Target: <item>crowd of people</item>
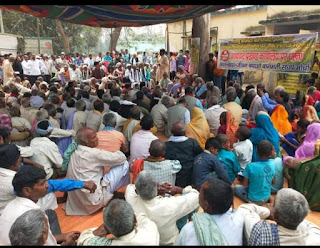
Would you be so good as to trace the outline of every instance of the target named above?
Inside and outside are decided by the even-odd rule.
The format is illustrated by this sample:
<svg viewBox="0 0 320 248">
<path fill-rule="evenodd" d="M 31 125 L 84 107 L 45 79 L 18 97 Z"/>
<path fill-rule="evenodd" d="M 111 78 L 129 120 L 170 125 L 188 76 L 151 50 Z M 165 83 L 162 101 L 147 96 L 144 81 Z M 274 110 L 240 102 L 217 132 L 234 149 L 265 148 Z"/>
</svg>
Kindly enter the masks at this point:
<svg viewBox="0 0 320 248">
<path fill-rule="evenodd" d="M 0 245 L 7 245 L 252 245 L 320 245 L 320 227 L 305 219 L 310 210 L 320 211 L 320 196 L 318 192 L 320 169 L 320 86 L 317 75 L 306 81 L 306 94 L 292 99 L 282 86 L 277 86 L 273 92 L 268 92 L 264 84 L 248 85 L 243 89 L 243 72 L 217 68 L 218 53 L 209 53 L 204 78 L 191 72 L 189 50 L 168 53 L 162 48 L 157 54 L 129 54 L 128 50 L 100 53 L 95 57 L 83 54 L 37 55 L 31 53 L 0 56 L 0 174 Z M 66 215 L 87 216 L 103 209 L 103 225 L 82 231 L 62 233 L 55 210 L 61 202 Z M 245 201 L 236 210 L 233 206 L 234 195 Z M 64 192 L 63 197 L 56 197 L 56 191 Z M 283 185 L 288 180 L 288 188 Z"/>
</svg>

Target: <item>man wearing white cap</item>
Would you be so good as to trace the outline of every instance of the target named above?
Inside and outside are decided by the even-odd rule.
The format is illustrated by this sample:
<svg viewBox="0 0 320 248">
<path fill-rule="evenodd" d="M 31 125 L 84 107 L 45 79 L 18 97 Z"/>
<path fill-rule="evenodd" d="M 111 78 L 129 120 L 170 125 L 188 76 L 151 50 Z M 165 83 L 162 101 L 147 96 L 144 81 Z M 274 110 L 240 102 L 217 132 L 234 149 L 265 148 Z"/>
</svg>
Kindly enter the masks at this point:
<svg viewBox="0 0 320 248">
<path fill-rule="evenodd" d="M 87 64 L 83 64 L 82 66 L 81 77 L 81 81 L 84 82 L 89 82 L 90 77 L 91 79 L 90 73 L 90 69 L 89 71 L 88 66 Z"/>
<path fill-rule="evenodd" d="M 131 72 L 130 74 L 131 88 L 135 88 L 134 87 L 135 84 L 139 84 L 140 86 L 140 79 L 139 72 L 136 65 L 135 64 L 131 67 L 133 67 Z"/>
</svg>

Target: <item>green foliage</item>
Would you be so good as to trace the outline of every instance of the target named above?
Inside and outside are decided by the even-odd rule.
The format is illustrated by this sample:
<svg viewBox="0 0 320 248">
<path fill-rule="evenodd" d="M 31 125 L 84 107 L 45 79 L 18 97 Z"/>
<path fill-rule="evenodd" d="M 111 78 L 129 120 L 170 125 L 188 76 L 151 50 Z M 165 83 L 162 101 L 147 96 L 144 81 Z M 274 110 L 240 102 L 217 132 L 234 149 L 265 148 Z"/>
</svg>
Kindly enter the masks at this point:
<svg viewBox="0 0 320 248">
<path fill-rule="evenodd" d="M 78 52 L 83 53 L 89 50 L 94 51 L 99 41 L 99 38 L 101 34 L 101 28 L 95 28 L 82 25 L 78 25 L 64 22 L 61 22 L 65 33 L 69 37 L 70 47 L 71 52 L 75 53 Z M 37 37 L 37 18 L 31 15 L 20 12 L 10 11 L 3 11 L 3 21 L 5 33 L 20 35 L 26 37 Z M 53 51 L 54 53 L 59 54 L 64 50 L 64 46 L 62 41 L 62 37 L 57 28 L 56 24 L 56 20 L 47 18 L 40 18 L 40 37 L 52 37 Z"/>
</svg>

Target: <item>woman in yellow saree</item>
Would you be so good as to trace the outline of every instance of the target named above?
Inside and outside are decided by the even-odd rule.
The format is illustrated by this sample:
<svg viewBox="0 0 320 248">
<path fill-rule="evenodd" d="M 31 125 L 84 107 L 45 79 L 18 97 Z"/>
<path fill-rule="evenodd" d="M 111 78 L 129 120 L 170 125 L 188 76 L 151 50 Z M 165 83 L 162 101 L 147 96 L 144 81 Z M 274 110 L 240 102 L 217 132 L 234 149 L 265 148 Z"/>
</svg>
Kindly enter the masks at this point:
<svg viewBox="0 0 320 248">
<path fill-rule="evenodd" d="M 280 134 L 285 135 L 292 131 L 292 126 L 289 121 L 288 118 L 289 117 L 288 113 L 283 105 L 279 104 L 274 108 L 272 115 L 271 116 L 271 120 L 275 128 Z"/>
<path fill-rule="evenodd" d="M 210 133 L 210 129 L 204 114 L 200 108 L 196 107 L 194 107 L 191 112 L 191 122 L 186 124 L 185 133 L 186 137 L 193 138 L 198 142 L 202 149 L 205 149 L 205 144 L 207 139 L 214 136 L 214 135 Z"/>
</svg>

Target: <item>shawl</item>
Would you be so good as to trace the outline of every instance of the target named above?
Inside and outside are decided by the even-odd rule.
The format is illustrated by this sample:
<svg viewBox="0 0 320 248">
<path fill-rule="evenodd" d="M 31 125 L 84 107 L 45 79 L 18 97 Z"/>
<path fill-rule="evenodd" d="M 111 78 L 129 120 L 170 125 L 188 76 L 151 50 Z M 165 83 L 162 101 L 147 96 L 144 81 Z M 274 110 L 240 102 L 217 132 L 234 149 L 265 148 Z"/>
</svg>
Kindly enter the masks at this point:
<svg viewBox="0 0 320 248">
<path fill-rule="evenodd" d="M 228 135 L 230 142 L 231 148 L 233 148 L 233 144 L 237 142 L 238 140 L 235 135 L 238 128 L 238 127 L 235 123 L 235 119 L 232 113 L 233 112 L 227 111 L 226 116 L 226 135 Z"/>
<path fill-rule="evenodd" d="M 320 139 L 320 123 L 313 123 L 307 127 L 307 130 L 306 135 L 302 144 L 296 151 L 295 154 L 295 158 L 309 158 L 314 157 L 315 147 L 316 142 Z"/>
<path fill-rule="evenodd" d="M 316 109 L 313 106 L 309 105 L 305 105 L 302 109 L 302 118 L 300 119 L 306 119 L 310 122 L 317 121 L 319 120 L 319 117 L 318 117 Z"/>
<path fill-rule="evenodd" d="M 303 194 L 308 202 L 309 206 L 312 211 L 320 211 L 320 196 L 319 192 L 320 184 L 320 173 L 318 173 L 320 169 L 320 155 L 310 160 L 304 161 L 300 161 L 295 169 L 289 169 L 290 180 L 289 181 L 289 187 L 294 189 Z M 291 157 L 286 157 L 288 158 L 283 159 L 283 163 L 290 158 Z"/>
<path fill-rule="evenodd" d="M 68 167 L 68 164 L 70 160 L 70 158 L 73 152 L 77 149 L 78 145 L 78 144 L 74 139 L 71 144 L 68 147 L 64 153 L 63 161 L 62 166 L 62 171 L 66 171 Z"/>
<path fill-rule="evenodd" d="M 254 162 L 258 161 L 258 156 L 256 150 L 257 147 L 260 141 L 265 140 L 266 140 L 270 141 L 273 145 L 277 154 L 279 154 L 279 137 L 278 133 L 274 127 L 269 116 L 266 114 L 258 114 L 256 117 L 256 128 L 252 128 L 251 131 L 250 141 L 253 143 L 253 153 L 252 162 Z"/>
<path fill-rule="evenodd" d="M 278 233 L 277 227 L 275 224 L 269 223 L 266 221 L 260 221 L 253 226 L 250 236 L 248 244 L 250 246 L 280 246 L 279 234 Z"/>
<path fill-rule="evenodd" d="M 191 112 L 191 118 L 192 116 L 191 122 L 186 124 L 185 131 L 185 136 L 187 137 L 194 138 L 198 143 L 201 147 L 203 149 L 205 148 L 205 144 L 207 139 L 214 136 L 210 133 L 210 129 L 207 121 L 203 112 L 200 108 L 196 107 L 194 107 Z"/>
<path fill-rule="evenodd" d="M 288 113 L 283 105 L 279 104 L 274 108 L 272 115 L 271 116 L 271 120 L 276 130 L 283 135 L 285 135 L 292 131 L 292 126 L 289 121 L 288 119 L 289 117 Z"/>
<path fill-rule="evenodd" d="M 200 246 L 217 245 L 228 245 L 228 244 L 220 229 L 210 214 L 204 212 L 202 213 L 197 213 L 193 214 L 192 219 L 194 226 L 194 227 L 198 242 L 199 242 Z"/>
</svg>

